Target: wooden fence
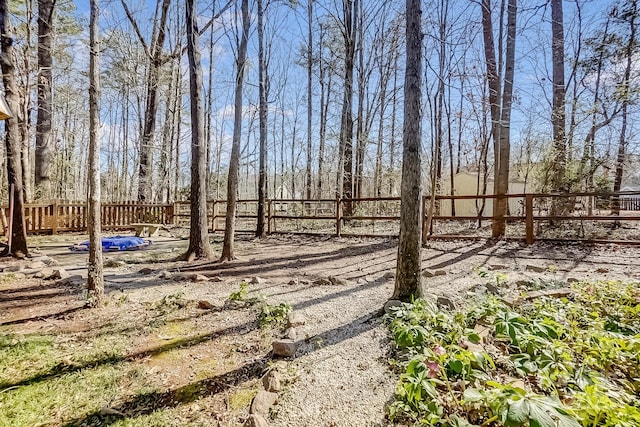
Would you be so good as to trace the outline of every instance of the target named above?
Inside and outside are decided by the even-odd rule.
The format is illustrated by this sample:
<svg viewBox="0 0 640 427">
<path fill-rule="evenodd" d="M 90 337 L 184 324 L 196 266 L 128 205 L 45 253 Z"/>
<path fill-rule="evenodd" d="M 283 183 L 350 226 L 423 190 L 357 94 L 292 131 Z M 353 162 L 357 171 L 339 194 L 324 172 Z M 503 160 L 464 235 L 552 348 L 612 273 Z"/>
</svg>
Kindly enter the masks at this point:
<svg viewBox="0 0 640 427">
<path fill-rule="evenodd" d="M 509 212 L 505 218 L 509 237 L 524 239 L 529 243 L 544 237 L 549 223 L 569 225 L 569 233 L 576 231 L 570 239 L 599 240 L 586 238 L 585 224 L 624 223 L 638 228 L 628 241 L 640 241 L 640 192 L 614 193 L 530 194 L 514 194 L 502 196 L 508 200 Z M 398 236 L 401 198 L 395 197 L 378 198 L 301 200 L 297 199 L 272 199 L 267 201 L 266 219 L 268 233 L 297 233 L 348 236 Z M 443 196 L 435 196 L 436 209 L 430 223 L 426 224 L 430 201 L 428 197 L 423 198 L 424 221 L 423 238 L 446 237 L 488 237 L 487 228 L 493 219 L 491 209 L 486 207 L 498 197 L 493 195 Z M 105 230 L 131 229 L 131 223 L 144 222 L 179 225 L 189 225 L 189 201 L 171 203 L 140 203 L 134 202 L 106 203 L 102 205 L 102 223 Z M 66 231 L 86 231 L 87 217 L 86 203 L 81 202 L 54 202 L 50 204 L 26 204 L 25 218 L 28 233 L 56 233 Z M 237 232 L 255 232 L 257 217 L 257 199 L 238 200 L 236 214 Z M 226 214 L 226 200 L 208 201 L 209 231 L 216 232 L 223 231 Z M 8 213 L 6 207 L 0 207 L 0 218 L 6 231 Z M 611 209 L 618 202 L 620 207 L 620 213 L 612 216 Z M 469 206 L 473 206 L 473 212 L 469 212 Z"/>
<path fill-rule="evenodd" d="M 88 215 L 86 202 L 55 202 L 48 204 L 25 204 L 25 223 L 28 234 L 40 233 L 55 233 L 68 231 L 86 231 Z M 141 222 L 149 222 L 167 224 L 173 223 L 173 204 L 162 204 L 127 202 L 119 203 L 105 203 L 101 205 L 102 227 L 107 230 L 112 229 L 130 229 L 132 223 Z M 9 211 L 7 207 L 0 207 L 0 218 L 5 234 L 8 224 Z"/>
</svg>

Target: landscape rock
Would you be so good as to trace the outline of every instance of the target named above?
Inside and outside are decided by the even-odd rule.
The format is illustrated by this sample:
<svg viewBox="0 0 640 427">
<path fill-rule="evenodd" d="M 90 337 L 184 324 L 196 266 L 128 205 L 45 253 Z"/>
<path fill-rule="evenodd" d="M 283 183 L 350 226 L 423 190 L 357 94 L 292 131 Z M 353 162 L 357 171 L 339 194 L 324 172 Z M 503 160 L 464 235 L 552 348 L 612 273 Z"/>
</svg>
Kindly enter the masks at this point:
<svg viewBox="0 0 640 427">
<path fill-rule="evenodd" d="M 508 267 L 502 264 L 491 264 L 490 266 L 489 264 L 489 269 L 492 270 L 504 270 Z"/>
<path fill-rule="evenodd" d="M 208 301 L 204 300 L 200 300 L 199 302 L 198 300 L 197 308 L 201 309 L 210 310 L 215 308 L 215 305 Z"/>
<path fill-rule="evenodd" d="M 269 426 L 266 420 L 263 416 L 256 414 L 250 414 L 249 416 L 243 425 L 243 427 L 267 427 Z"/>
<path fill-rule="evenodd" d="M 160 272 L 159 277 L 161 279 L 171 279 L 172 275 L 169 271 L 163 270 L 165 271 Z"/>
<path fill-rule="evenodd" d="M 608 273 L 609 271 L 609 269 L 607 268 L 601 267 L 594 270 L 598 273 Z"/>
<path fill-rule="evenodd" d="M 292 279 L 287 283 L 289 286 L 293 286 L 298 285 L 298 280 L 294 279 Z"/>
<path fill-rule="evenodd" d="M 295 341 L 288 339 L 278 340 L 272 343 L 273 353 L 275 356 L 288 357 L 294 357 L 297 350 L 297 345 Z"/>
<path fill-rule="evenodd" d="M 538 291 L 535 291 L 528 293 L 520 299 L 530 300 L 546 296 L 551 297 L 563 297 L 568 296 L 574 293 L 573 289 L 569 288 L 559 288 L 555 289 L 551 289 Z"/>
<path fill-rule="evenodd" d="M 295 328 L 291 327 L 284 332 L 284 337 L 287 339 L 295 341 L 297 338 L 297 332 Z"/>
<path fill-rule="evenodd" d="M 221 282 L 224 280 L 220 277 L 218 276 L 214 276 L 210 278 L 209 277 L 209 281 L 214 282 Z"/>
<path fill-rule="evenodd" d="M 331 285 L 333 283 L 328 279 L 324 278 L 320 278 L 312 282 L 314 285 L 323 286 Z"/>
<path fill-rule="evenodd" d="M 250 407 L 249 414 L 255 414 L 265 416 L 269 414 L 269 408 L 277 401 L 278 397 L 277 393 L 273 393 L 265 390 L 260 390 L 256 395 L 253 400 Z"/>
<path fill-rule="evenodd" d="M 434 270 L 426 269 L 422 271 L 422 276 L 426 278 L 428 278 L 438 276 L 443 276 L 447 274 L 448 273 L 444 270 Z"/>
<path fill-rule="evenodd" d="M 528 280 L 518 280 L 514 283 L 517 288 L 526 288 L 530 287 L 533 283 L 532 281 Z"/>
<path fill-rule="evenodd" d="M 534 291 L 530 292 L 525 295 L 514 298 L 503 298 L 502 300 L 508 305 L 512 307 L 519 303 L 523 301 L 529 301 L 538 298 L 547 296 L 548 297 L 566 297 L 571 295 L 575 292 L 570 288 L 558 288 L 556 289 L 551 289 L 538 291 Z"/>
<path fill-rule="evenodd" d="M 568 284 L 579 283 L 580 281 L 580 280 L 574 277 L 570 277 L 566 279 Z"/>
<path fill-rule="evenodd" d="M 391 309 L 399 306 L 402 305 L 402 301 L 394 299 L 389 299 L 391 300 L 386 301 L 384 305 L 384 309 L 385 313 L 389 313 L 391 310 Z"/>
<path fill-rule="evenodd" d="M 66 279 L 70 277 L 70 274 L 63 268 L 55 268 L 57 269 L 53 269 L 53 275 L 50 277 L 54 279 L 62 280 Z"/>
<path fill-rule="evenodd" d="M 174 281 L 182 281 L 201 282 L 205 282 L 209 280 L 208 277 L 201 274 L 193 273 L 176 273 L 170 276 Z M 162 277 L 162 272 L 161 275 Z"/>
<path fill-rule="evenodd" d="M 547 268 L 530 264 L 528 264 L 527 266 L 526 264 L 525 270 L 528 271 L 539 273 L 541 273 L 547 271 Z"/>
<path fill-rule="evenodd" d="M 251 284 L 262 284 L 266 283 L 266 280 L 257 276 L 255 277 L 253 277 L 250 281 Z"/>
<path fill-rule="evenodd" d="M 337 286 L 343 286 L 347 284 L 345 280 L 334 276 L 329 276 L 328 279 L 332 285 Z"/>
<path fill-rule="evenodd" d="M 436 302 L 438 306 L 448 308 L 446 309 L 452 310 L 456 310 L 456 305 L 454 301 L 450 298 L 442 296 L 439 296 Z"/>
<path fill-rule="evenodd" d="M 79 275 L 67 275 L 67 277 L 60 279 L 56 280 L 56 284 L 64 286 L 71 286 L 84 285 L 85 281 L 85 280 L 82 276 L 82 275 L 77 274 Z"/>
<path fill-rule="evenodd" d="M 109 259 L 104 262 L 104 267 L 107 268 L 118 268 L 126 266 L 126 262 L 121 260 L 111 259 Z"/>
<path fill-rule="evenodd" d="M 287 322 L 288 326 L 291 327 L 295 327 L 305 325 L 306 321 L 305 317 L 299 312 L 294 311 L 288 315 Z"/>
<path fill-rule="evenodd" d="M 473 330 L 480 338 L 482 343 L 486 343 L 491 331 L 489 327 L 481 324 L 476 324 L 473 329 Z"/>
<path fill-rule="evenodd" d="M 153 269 L 146 267 L 139 270 L 138 273 L 142 275 L 148 275 L 153 273 L 154 271 Z"/>
<path fill-rule="evenodd" d="M 54 270 L 50 267 L 46 267 L 35 273 L 34 277 L 43 279 L 47 279 L 52 278 L 54 274 Z"/>
<path fill-rule="evenodd" d="M 41 261 L 47 266 L 51 267 L 56 266 L 60 265 L 59 264 L 56 260 L 48 256 L 42 256 L 38 258 Z"/>
<path fill-rule="evenodd" d="M 262 378 L 263 385 L 266 391 L 276 393 L 281 390 L 281 376 L 279 372 L 275 370 L 271 370 Z"/>
<path fill-rule="evenodd" d="M 486 283 L 485 286 L 487 291 L 492 294 L 495 295 L 501 294 L 500 293 L 500 289 L 497 284 L 491 283 Z"/>
<path fill-rule="evenodd" d="M 27 267 L 29 269 L 38 270 L 43 268 L 47 265 L 45 263 L 39 260 L 35 261 L 33 261 L 28 264 Z"/>
</svg>

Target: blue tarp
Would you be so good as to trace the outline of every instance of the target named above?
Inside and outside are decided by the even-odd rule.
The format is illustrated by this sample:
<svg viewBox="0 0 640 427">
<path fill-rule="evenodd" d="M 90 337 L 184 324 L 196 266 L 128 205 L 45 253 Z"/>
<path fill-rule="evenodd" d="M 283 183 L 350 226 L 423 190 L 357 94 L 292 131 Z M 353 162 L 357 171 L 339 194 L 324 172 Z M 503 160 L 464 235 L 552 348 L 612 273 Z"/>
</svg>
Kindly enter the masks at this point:
<svg viewBox="0 0 640 427">
<path fill-rule="evenodd" d="M 152 243 L 150 240 L 145 240 L 139 237 L 131 236 L 117 236 L 113 237 L 102 237 L 102 245 L 103 251 L 113 251 L 117 250 L 122 251 L 126 250 L 139 249 L 148 246 Z M 70 249 L 73 250 L 85 251 L 89 249 L 89 241 L 86 241 L 79 244 L 71 246 Z"/>
</svg>

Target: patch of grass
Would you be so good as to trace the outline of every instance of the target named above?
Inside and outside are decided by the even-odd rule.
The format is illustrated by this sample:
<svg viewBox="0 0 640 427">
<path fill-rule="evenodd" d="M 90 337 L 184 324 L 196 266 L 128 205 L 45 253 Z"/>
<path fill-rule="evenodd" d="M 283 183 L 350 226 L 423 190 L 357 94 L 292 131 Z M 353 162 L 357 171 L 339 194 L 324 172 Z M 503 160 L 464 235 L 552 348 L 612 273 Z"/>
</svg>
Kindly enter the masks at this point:
<svg viewBox="0 0 640 427">
<path fill-rule="evenodd" d="M 34 335 L 20 335 L 10 334 L 8 335 L 0 335 L 0 390 L 10 385 L 43 372 L 49 371 L 59 363 L 59 351 L 57 350 L 54 338 L 50 336 Z"/>
<path fill-rule="evenodd" d="M 238 411 L 247 408 L 250 404 L 252 400 L 258 392 L 258 388 L 254 384 L 253 386 L 240 388 L 231 393 L 228 398 L 228 406 L 231 411 Z"/>
<path fill-rule="evenodd" d="M 25 427 L 56 424 L 95 412 L 108 405 L 119 394 L 121 381 L 131 376 L 131 371 L 120 366 L 103 365 L 92 369 L 83 370 L 44 381 L 1 392 L 0 397 L 0 426 Z"/>
<path fill-rule="evenodd" d="M 640 289 L 639 283 L 609 282 L 574 284 L 574 295 L 570 298 L 542 297 L 511 307 L 494 298 L 479 299 L 460 312 L 443 311 L 430 301 L 420 300 L 396 308 L 386 319 L 396 348 L 396 364 L 401 370 L 395 401 L 390 407 L 390 418 L 396 421 L 436 426 L 460 426 L 603 427 L 631 427 L 640 425 Z"/>
</svg>

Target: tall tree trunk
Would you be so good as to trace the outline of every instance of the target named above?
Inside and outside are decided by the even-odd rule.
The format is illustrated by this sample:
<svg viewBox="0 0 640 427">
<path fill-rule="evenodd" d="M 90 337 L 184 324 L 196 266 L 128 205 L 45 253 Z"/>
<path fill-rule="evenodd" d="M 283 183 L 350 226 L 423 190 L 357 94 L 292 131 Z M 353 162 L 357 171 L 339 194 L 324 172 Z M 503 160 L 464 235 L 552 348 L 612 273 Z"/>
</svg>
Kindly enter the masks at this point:
<svg viewBox="0 0 640 427">
<path fill-rule="evenodd" d="M 629 0 L 625 6 L 629 8 L 623 11 L 623 15 L 628 20 L 629 30 L 629 36 L 624 51 L 626 62 L 625 70 L 621 89 L 622 97 L 621 115 L 622 121 L 616 160 L 615 173 L 613 191 L 618 193 L 621 189 L 628 141 L 627 137 L 628 115 L 628 110 L 631 99 L 631 89 L 630 85 L 632 68 L 634 55 L 636 48 L 636 19 L 638 15 L 638 7 L 637 0 Z M 612 215 L 619 215 L 620 211 L 620 196 L 614 196 L 612 200 Z M 619 227 L 621 221 L 615 221 L 614 226 Z"/>
<path fill-rule="evenodd" d="M 150 60 L 147 83 L 147 93 L 142 136 L 140 142 L 139 181 L 138 194 L 138 200 L 141 201 L 151 200 L 152 194 L 152 183 L 153 175 L 152 171 L 153 157 L 153 144 L 158 104 L 158 98 L 157 94 L 158 90 L 160 69 L 166 60 L 162 56 L 166 30 L 167 13 L 171 0 L 162 0 L 161 12 L 160 19 L 158 23 L 157 37 L 151 40 L 150 56 Z M 135 22 L 127 11 L 130 21 Z M 121 2 L 125 5 L 124 0 Z"/>
<path fill-rule="evenodd" d="M 52 21 L 55 0 L 38 0 L 38 76 L 37 83 L 38 103 L 36 133 L 35 164 L 35 178 L 36 194 L 41 198 L 51 198 L 52 128 L 52 56 L 51 51 L 53 38 Z"/>
<path fill-rule="evenodd" d="M 94 307 L 101 306 L 104 296 L 104 287 L 101 230 L 100 173 L 100 144 L 99 135 L 100 119 L 99 104 L 100 88 L 99 65 L 99 45 L 98 22 L 99 11 L 98 0 L 90 0 L 90 51 L 89 74 L 89 186 L 88 209 L 89 257 L 87 285 L 89 304 Z"/>
<path fill-rule="evenodd" d="M 312 84 L 313 58 L 313 34 L 312 29 L 313 7 L 313 0 L 307 0 L 308 38 L 307 53 L 307 151 L 306 174 L 306 198 L 311 200 L 312 194 L 312 156 L 311 152 L 312 148 L 312 115 L 313 111 Z"/>
<path fill-rule="evenodd" d="M 320 31 L 319 69 L 320 95 L 320 119 L 319 142 L 318 167 L 317 198 L 323 198 L 324 155 L 325 149 L 327 122 L 329 102 L 331 96 L 332 80 L 332 72 L 328 72 L 323 60 L 323 45 L 324 29 L 321 24 Z"/>
<path fill-rule="evenodd" d="M 506 227 L 505 216 L 508 210 L 508 199 L 504 196 L 508 193 L 510 152 L 510 120 L 514 73 L 516 21 L 517 4 L 515 0 L 509 0 L 507 10 L 507 43 L 505 55 L 505 67 L 504 86 L 501 94 L 501 79 L 498 65 L 496 59 L 491 12 L 491 0 L 482 0 L 482 14 L 484 49 L 488 83 L 491 124 L 491 133 L 494 144 L 495 165 L 494 169 L 494 193 L 497 197 L 493 205 L 492 238 L 504 238 Z M 502 59 L 502 48 L 499 53 Z"/>
<path fill-rule="evenodd" d="M 264 47 L 264 30 L 263 21 L 264 9 L 263 0 L 257 0 L 258 14 L 257 16 L 259 52 L 258 56 L 259 66 L 259 166 L 258 193 L 258 202 L 257 223 L 256 236 L 260 238 L 266 237 L 266 212 L 267 174 L 266 166 L 267 164 L 267 151 L 266 147 L 267 143 L 267 98 L 266 61 Z M 308 170 L 310 166 L 308 162 L 307 166 Z"/>
<path fill-rule="evenodd" d="M 400 230 L 395 285 L 393 299 L 408 301 L 421 295 L 421 231 L 420 222 L 422 218 L 421 169 L 421 129 L 422 59 L 421 0 L 406 0 L 406 63 L 404 97 L 403 163 L 402 169 Z"/>
<path fill-rule="evenodd" d="M 345 52 L 344 65 L 344 92 L 341 119 L 340 138 L 340 150 L 339 179 L 337 183 L 340 195 L 347 200 L 353 198 L 353 113 L 352 109 L 353 99 L 353 81 L 356 34 L 358 6 L 358 0 L 343 0 L 343 36 Z M 351 216 L 353 205 L 350 200 L 345 202 L 343 211 L 345 216 Z"/>
<path fill-rule="evenodd" d="M 200 58 L 199 41 L 199 34 L 197 24 L 196 0 L 186 0 L 186 25 L 187 51 L 189 62 L 190 86 L 191 126 L 191 180 L 190 203 L 190 233 L 189 246 L 183 258 L 188 261 L 198 258 L 210 258 L 212 254 L 208 234 L 206 179 L 206 150 L 204 137 L 203 88 L 202 66 Z"/>
<path fill-rule="evenodd" d="M 565 103 L 564 54 L 564 38 L 563 11 L 562 0 L 551 0 L 552 26 L 552 63 L 553 85 L 552 111 L 551 116 L 553 132 L 553 158 L 554 165 L 553 169 L 552 190 L 556 192 L 566 191 L 565 185 L 566 165 L 565 117 Z M 552 207 L 552 214 L 560 214 L 558 203 L 554 203 Z"/>
<path fill-rule="evenodd" d="M 498 170 L 495 183 L 495 193 L 497 197 L 494 204 L 494 219 L 492 225 L 492 236 L 496 238 L 503 237 L 506 231 L 506 223 L 504 216 L 508 214 L 508 198 L 504 197 L 509 192 L 510 150 L 510 122 L 512 101 L 515 60 L 516 19 L 517 7 L 516 0 L 509 0 L 507 8 L 507 36 L 505 56 L 505 67 L 500 118 L 500 128 L 496 166 Z"/>
<path fill-rule="evenodd" d="M 235 222 L 236 207 L 238 183 L 238 177 L 240 150 L 242 123 L 242 92 L 247 52 L 248 36 L 250 21 L 248 6 L 248 0 L 242 0 L 241 6 L 242 24 L 242 34 L 238 49 L 238 53 L 236 63 L 236 76 L 234 110 L 234 124 L 232 146 L 229 168 L 227 187 L 227 199 L 225 229 L 221 259 L 222 261 L 235 259 L 234 250 Z"/>
<path fill-rule="evenodd" d="M 22 146 L 20 126 L 21 105 L 16 81 L 13 46 L 13 39 L 10 26 L 8 0 L 0 0 L 0 64 L 2 71 L 2 78 L 4 86 L 5 96 L 8 106 L 14 115 L 5 121 L 5 141 L 7 161 L 7 179 L 10 189 L 13 188 L 13 207 L 11 237 L 11 241 L 7 248 L 3 251 L 3 255 L 13 255 L 19 257 L 28 256 L 24 210 L 23 176 L 21 154 Z"/>
</svg>

